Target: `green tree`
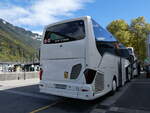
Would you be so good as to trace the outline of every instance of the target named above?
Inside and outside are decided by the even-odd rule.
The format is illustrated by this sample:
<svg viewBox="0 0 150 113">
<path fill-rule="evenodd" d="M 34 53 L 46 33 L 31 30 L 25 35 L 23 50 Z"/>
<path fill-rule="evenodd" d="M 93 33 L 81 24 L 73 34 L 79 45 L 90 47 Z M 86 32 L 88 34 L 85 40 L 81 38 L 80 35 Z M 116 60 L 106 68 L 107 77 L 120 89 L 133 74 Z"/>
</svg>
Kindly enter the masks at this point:
<svg viewBox="0 0 150 113">
<path fill-rule="evenodd" d="M 141 60 L 144 60 L 145 59 L 147 55 L 146 54 L 146 42 L 148 34 L 150 31 L 150 24 L 149 24 L 146 22 L 144 17 L 142 16 L 143 17 L 139 17 L 137 18 L 132 20 L 130 26 L 130 28 L 129 29 L 132 35 L 131 39 L 130 37 L 130 42 L 132 43 L 132 47 L 134 47 L 136 53 L 138 58 Z"/>
<path fill-rule="evenodd" d="M 129 47 L 130 46 L 134 48 L 135 50 L 135 52 L 139 60 L 143 61 L 146 57 L 146 42 L 148 34 L 149 32 L 150 34 L 150 24 L 149 24 L 146 22 L 144 17 L 139 17 L 137 18 L 132 20 L 130 25 L 129 25 L 123 20 L 116 20 L 111 22 L 107 27 L 108 31 L 110 31 L 120 42 L 124 44 L 124 45 Z"/>
<path fill-rule="evenodd" d="M 130 46 L 131 45 L 129 41 L 130 37 L 131 37 L 131 33 L 130 33 L 128 24 L 123 20 L 114 20 L 116 21 L 112 21 L 107 27 L 108 31 L 110 31 L 119 41 L 120 42 L 124 44 L 126 46 Z"/>
</svg>

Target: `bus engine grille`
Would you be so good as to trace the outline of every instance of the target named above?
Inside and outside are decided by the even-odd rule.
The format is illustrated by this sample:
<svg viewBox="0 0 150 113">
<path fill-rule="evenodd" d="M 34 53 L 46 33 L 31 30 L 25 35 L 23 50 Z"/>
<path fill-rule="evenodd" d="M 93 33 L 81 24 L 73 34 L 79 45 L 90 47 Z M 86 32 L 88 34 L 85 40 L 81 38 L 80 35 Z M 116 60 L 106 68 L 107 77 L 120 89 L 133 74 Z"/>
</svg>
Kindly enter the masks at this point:
<svg viewBox="0 0 150 113">
<path fill-rule="evenodd" d="M 101 91 L 104 90 L 104 74 L 102 74 L 97 72 L 96 74 L 95 83 L 95 92 Z"/>
</svg>

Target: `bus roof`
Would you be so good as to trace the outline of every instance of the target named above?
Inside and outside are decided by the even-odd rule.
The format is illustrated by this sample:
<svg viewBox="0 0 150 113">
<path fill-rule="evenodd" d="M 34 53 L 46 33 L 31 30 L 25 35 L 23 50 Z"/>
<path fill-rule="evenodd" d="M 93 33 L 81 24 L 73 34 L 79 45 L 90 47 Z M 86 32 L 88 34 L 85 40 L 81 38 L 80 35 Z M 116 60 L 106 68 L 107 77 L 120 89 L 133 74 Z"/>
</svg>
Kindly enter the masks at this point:
<svg viewBox="0 0 150 113">
<path fill-rule="evenodd" d="M 85 16 L 81 17 L 75 18 L 64 20 L 50 24 L 45 27 L 46 28 L 51 27 L 49 26 L 54 26 L 55 25 L 64 23 L 73 21 L 78 20 L 82 20 L 91 19 L 91 16 Z"/>
<path fill-rule="evenodd" d="M 100 28 L 100 32 L 104 35 L 102 37 L 98 37 L 100 38 L 96 40 L 99 41 L 105 41 L 103 42 L 107 41 L 106 42 L 112 41 L 111 42 L 113 41 L 116 42 L 117 40 L 110 32 L 102 27 L 96 22 L 94 20 L 94 24 L 98 26 Z M 45 30 L 49 27 L 59 24 L 62 24 L 68 22 L 79 20 L 93 20 L 91 16 L 85 16 L 81 17 L 75 18 L 64 20 L 50 24 L 46 26 L 45 25 Z M 103 39 L 103 40 L 100 39 L 104 38 Z"/>
</svg>

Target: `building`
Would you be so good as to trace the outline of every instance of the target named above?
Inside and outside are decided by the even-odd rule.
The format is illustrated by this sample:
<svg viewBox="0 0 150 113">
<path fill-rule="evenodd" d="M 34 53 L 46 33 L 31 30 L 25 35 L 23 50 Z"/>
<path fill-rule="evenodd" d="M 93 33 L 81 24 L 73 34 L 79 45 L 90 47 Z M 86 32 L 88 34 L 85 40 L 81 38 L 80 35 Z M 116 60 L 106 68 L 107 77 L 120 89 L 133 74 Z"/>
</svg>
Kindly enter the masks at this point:
<svg viewBox="0 0 150 113">
<path fill-rule="evenodd" d="M 14 71 L 13 66 L 14 68 L 14 63 L 10 62 L 0 62 L 0 72 L 10 72 Z"/>
</svg>

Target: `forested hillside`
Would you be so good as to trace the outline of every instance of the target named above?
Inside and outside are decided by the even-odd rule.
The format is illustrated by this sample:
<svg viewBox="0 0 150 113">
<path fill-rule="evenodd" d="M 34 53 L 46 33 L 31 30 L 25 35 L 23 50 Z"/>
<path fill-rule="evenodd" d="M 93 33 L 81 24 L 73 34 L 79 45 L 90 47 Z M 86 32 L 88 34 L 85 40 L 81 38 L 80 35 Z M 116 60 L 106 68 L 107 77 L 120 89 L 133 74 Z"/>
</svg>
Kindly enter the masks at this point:
<svg viewBox="0 0 150 113">
<path fill-rule="evenodd" d="M 40 37 L 40 35 L 33 33 L 30 31 L 26 31 L 25 29 L 18 27 L 14 26 L 11 24 L 1 19 L 0 20 L 0 61 L 32 61 L 35 56 L 36 58 L 36 55 L 37 51 L 40 46 L 40 41 L 39 41 L 34 38 Z"/>
</svg>

